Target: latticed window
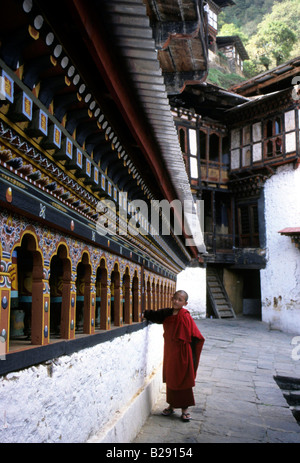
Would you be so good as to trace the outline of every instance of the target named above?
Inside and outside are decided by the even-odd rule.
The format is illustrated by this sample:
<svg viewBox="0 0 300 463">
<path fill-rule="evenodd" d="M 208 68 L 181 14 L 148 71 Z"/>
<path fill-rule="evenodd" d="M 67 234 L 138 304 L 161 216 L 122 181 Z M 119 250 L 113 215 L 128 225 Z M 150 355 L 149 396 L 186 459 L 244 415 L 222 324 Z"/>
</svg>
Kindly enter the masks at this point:
<svg viewBox="0 0 300 463">
<path fill-rule="evenodd" d="M 277 118 L 270 119 L 265 122 L 265 134 L 264 153 L 266 158 L 270 158 L 274 156 L 282 155 L 283 151 L 282 150 L 282 140 L 283 126 L 281 117 L 275 117 Z"/>
</svg>

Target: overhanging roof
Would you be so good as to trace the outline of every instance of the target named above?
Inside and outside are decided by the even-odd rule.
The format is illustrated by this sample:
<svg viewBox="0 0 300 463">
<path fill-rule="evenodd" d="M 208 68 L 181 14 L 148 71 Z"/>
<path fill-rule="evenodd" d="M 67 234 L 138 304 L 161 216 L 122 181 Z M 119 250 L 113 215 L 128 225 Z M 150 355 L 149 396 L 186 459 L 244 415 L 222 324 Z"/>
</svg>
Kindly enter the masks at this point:
<svg viewBox="0 0 300 463">
<path fill-rule="evenodd" d="M 44 2 L 36 0 L 37 5 L 45 12 L 47 18 L 75 60 L 81 64 L 81 71 L 85 72 L 83 64 L 92 62 L 90 73 L 85 75 L 95 93 L 102 97 L 97 86 L 98 73 L 104 81 L 110 94 L 105 103 L 109 112 L 109 97 L 112 105 L 116 105 L 125 120 L 136 145 L 136 161 L 144 164 L 145 176 L 150 180 L 152 175 L 154 184 L 158 186 L 166 199 L 170 202 L 177 198 L 185 205 L 185 235 L 193 235 L 196 226 L 199 238 L 199 222 L 195 213 L 189 182 L 186 172 L 170 107 L 163 75 L 145 6 L 142 0 L 115 1 L 111 0 L 95 0 L 87 2 L 82 0 Z M 83 54 L 82 42 L 86 45 L 89 54 Z M 202 234 L 198 251 L 204 250 Z M 196 247 L 190 247 L 191 252 L 197 257 Z M 140 149 L 144 157 L 137 155 Z M 57 11 L 64 13 L 57 16 Z M 131 150 L 135 152 L 134 143 Z M 65 17 L 69 10 L 69 18 Z"/>
<path fill-rule="evenodd" d="M 300 56 L 299 56 L 272 69 L 259 74 L 250 79 L 231 87 L 230 90 L 245 96 L 250 96 L 269 93 L 292 87 L 292 79 L 300 74 Z"/>
<path fill-rule="evenodd" d="M 187 86 L 182 94 L 171 97 L 170 100 L 172 107 L 181 107 L 189 110 L 194 109 L 195 113 L 207 118 L 215 120 L 224 121 L 226 118 L 226 111 L 248 102 L 249 99 L 212 84 L 206 82 L 199 85 L 193 85 Z"/>
<path fill-rule="evenodd" d="M 300 236 L 300 227 L 288 227 L 283 229 L 278 232 L 279 233 L 283 235 L 289 236 L 298 235 Z"/>
<path fill-rule="evenodd" d="M 238 52 L 242 60 L 245 60 L 249 59 L 248 53 L 247 52 L 239 36 L 217 36 L 217 44 L 220 49 L 220 46 L 225 46 L 233 44 L 235 45 Z"/>
<path fill-rule="evenodd" d="M 185 205 L 184 209 L 186 230 L 187 235 L 197 235 L 198 242 L 197 244 L 198 250 L 204 252 L 205 248 L 202 233 L 199 227 L 199 221 L 194 208 L 194 203 L 184 163 L 176 129 L 174 124 L 165 84 L 159 64 L 154 40 L 149 36 L 152 32 L 150 24 L 147 19 L 146 9 L 142 1 L 136 0 L 128 7 L 129 2 L 123 4 L 118 1 L 111 0 L 107 2 L 107 11 L 106 22 L 109 26 L 109 34 L 117 46 L 121 54 L 126 60 L 129 77 L 134 86 L 136 98 L 142 106 L 151 132 L 151 144 L 155 143 L 158 150 L 153 156 L 161 156 L 167 169 L 168 176 L 171 180 L 178 199 Z M 132 34 L 141 41 L 148 37 L 146 50 L 136 43 L 136 48 L 128 42 Z M 131 24 L 130 28 L 123 27 L 123 34 L 120 38 L 120 26 L 126 26 L 127 21 Z M 174 198 L 167 194 L 167 199 L 171 202 Z M 163 184 L 166 180 L 165 176 L 160 179 Z M 140 26 L 142 17 L 143 18 L 142 29 Z"/>
</svg>

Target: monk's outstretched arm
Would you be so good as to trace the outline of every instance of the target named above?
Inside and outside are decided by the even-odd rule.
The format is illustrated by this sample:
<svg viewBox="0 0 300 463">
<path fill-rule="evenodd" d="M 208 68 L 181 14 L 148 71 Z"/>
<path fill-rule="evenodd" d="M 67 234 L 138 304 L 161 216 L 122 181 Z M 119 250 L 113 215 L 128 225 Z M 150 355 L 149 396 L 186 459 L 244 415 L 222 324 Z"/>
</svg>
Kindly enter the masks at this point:
<svg viewBox="0 0 300 463">
<path fill-rule="evenodd" d="M 155 323 L 162 324 L 166 318 L 167 317 L 173 314 L 173 309 L 165 308 L 167 309 L 153 310 L 146 310 L 143 315 L 144 318 L 149 321 Z"/>
</svg>

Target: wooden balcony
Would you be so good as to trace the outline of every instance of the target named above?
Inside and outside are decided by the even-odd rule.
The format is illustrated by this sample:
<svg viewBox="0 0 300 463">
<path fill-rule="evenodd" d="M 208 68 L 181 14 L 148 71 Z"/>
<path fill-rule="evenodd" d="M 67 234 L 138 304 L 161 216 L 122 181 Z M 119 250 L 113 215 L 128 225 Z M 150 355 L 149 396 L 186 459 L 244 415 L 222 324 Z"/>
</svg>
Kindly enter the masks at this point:
<svg viewBox="0 0 300 463">
<path fill-rule="evenodd" d="M 226 185 L 228 181 L 228 167 L 226 164 L 222 164 L 218 162 L 210 161 L 206 161 L 201 160 L 200 164 L 201 176 L 201 181 L 210 183 L 214 183 Z"/>
</svg>

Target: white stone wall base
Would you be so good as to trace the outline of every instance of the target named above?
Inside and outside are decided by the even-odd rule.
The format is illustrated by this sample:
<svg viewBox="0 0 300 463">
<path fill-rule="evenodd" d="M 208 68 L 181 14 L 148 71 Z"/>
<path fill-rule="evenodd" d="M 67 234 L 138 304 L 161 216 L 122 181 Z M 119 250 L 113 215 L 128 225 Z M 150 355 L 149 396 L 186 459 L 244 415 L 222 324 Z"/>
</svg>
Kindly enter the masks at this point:
<svg viewBox="0 0 300 463">
<path fill-rule="evenodd" d="M 113 417 L 113 418 L 98 434 L 91 437 L 86 443 L 130 443 L 136 436 L 147 419 L 152 409 L 159 397 L 162 387 L 162 366 L 160 366 L 150 377 L 143 387 L 126 407 Z"/>
<path fill-rule="evenodd" d="M 134 438 L 150 412 L 161 385 L 161 368 L 163 353 L 163 325 L 149 324 L 141 329 L 116 337 L 109 341 L 81 350 L 70 355 L 65 355 L 44 363 L 21 370 L 16 371 L 0 377 L 0 443 L 85 443 L 95 436 L 99 442 L 127 442 Z"/>
</svg>

